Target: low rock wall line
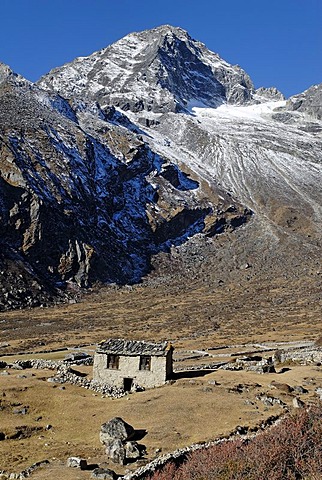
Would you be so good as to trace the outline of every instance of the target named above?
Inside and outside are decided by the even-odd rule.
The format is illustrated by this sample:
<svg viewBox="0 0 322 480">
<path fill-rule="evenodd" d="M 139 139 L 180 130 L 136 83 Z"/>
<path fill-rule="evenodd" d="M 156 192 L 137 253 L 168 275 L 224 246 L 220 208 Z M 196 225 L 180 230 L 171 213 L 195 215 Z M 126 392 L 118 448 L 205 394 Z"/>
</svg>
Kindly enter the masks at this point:
<svg viewBox="0 0 322 480">
<path fill-rule="evenodd" d="M 184 460 L 187 455 L 198 450 L 207 449 L 222 443 L 236 440 L 236 438 L 249 439 L 253 438 L 267 429 L 279 423 L 285 416 L 284 412 L 283 414 L 275 416 L 271 416 L 258 427 L 258 431 L 254 433 L 242 435 L 239 432 L 242 427 L 238 427 L 228 438 L 222 438 L 208 442 L 199 443 L 188 446 L 158 457 L 144 466 L 139 468 L 133 472 L 127 474 L 123 477 L 123 480 L 144 480 L 150 475 L 164 467 L 168 463 L 172 461 Z"/>
</svg>

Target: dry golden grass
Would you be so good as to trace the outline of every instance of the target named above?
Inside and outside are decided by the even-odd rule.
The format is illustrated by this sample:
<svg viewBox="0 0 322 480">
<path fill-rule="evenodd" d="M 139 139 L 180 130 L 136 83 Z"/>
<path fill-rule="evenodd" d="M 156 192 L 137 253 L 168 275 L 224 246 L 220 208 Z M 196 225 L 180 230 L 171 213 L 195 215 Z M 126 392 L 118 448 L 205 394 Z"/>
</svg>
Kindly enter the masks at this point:
<svg viewBox="0 0 322 480">
<path fill-rule="evenodd" d="M 176 286 L 170 290 L 167 286 L 156 288 L 148 286 L 135 286 L 130 289 L 119 289 L 107 288 L 87 294 L 80 303 L 72 305 L 61 305 L 50 308 L 8 312 L 0 314 L 1 328 L 1 341 L 10 343 L 10 347 L 0 349 L 3 354 L 18 351 L 33 351 L 64 346 L 72 346 L 97 342 L 109 337 L 127 337 L 135 339 L 167 339 L 187 347 L 201 348 L 219 345 L 265 340 L 315 339 L 320 335 L 321 327 L 320 303 L 312 302 L 309 307 L 287 290 L 287 286 L 270 285 L 269 292 L 263 284 L 256 294 L 237 286 L 220 290 L 209 290 L 209 286 L 200 284 Z M 280 304 L 274 303 L 274 298 L 282 299 Z"/>
<path fill-rule="evenodd" d="M 7 394 L 2 398 L 4 409 L 0 411 L 0 420 L 1 430 L 8 434 L 21 425 L 44 427 L 44 430 L 21 440 L 6 440 L 1 442 L 1 457 L 0 468 L 17 472 L 37 461 L 47 459 L 51 460 L 51 466 L 36 473 L 31 477 L 42 479 L 59 477 L 72 480 L 88 478 L 88 472 L 76 472 L 72 469 L 65 468 L 65 463 L 68 456 L 81 455 L 91 463 L 107 461 L 98 437 L 100 425 L 115 416 L 120 416 L 133 425 L 137 429 L 147 429 L 147 435 L 140 441 L 147 446 L 148 458 L 153 458 L 156 449 L 161 448 L 163 453 L 197 442 L 213 439 L 219 435 L 228 435 L 238 424 L 254 426 L 269 416 L 282 411 L 281 407 L 265 407 L 262 402 L 255 399 L 256 394 L 267 392 L 282 399 L 290 405 L 293 397 L 279 392 L 270 386 L 271 380 L 288 383 L 292 386 L 307 383 L 311 393 L 301 396 L 306 402 L 314 397 L 313 391 L 316 385 L 322 385 L 322 372 L 318 367 L 296 366 L 282 374 L 260 375 L 248 372 L 215 371 L 204 376 L 180 378 L 173 384 L 130 395 L 120 399 L 103 398 L 90 391 L 67 384 L 63 390 L 46 381 L 47 376 L 52 376 L 54 372 L 33 370 L 19 371 L 10 371 L 10 376 L 1 376 L 1 390 Z M 29 407 L 27 415 L 19 415 L 12 413 L 14 403 Z M 241 394 L 229 390 L 240 383 L 248 385 L 248 389 Z M 125 470 L 111 463 L 110 467 L 121 473 Z M 27 378 L 18 378 L 21 373 L 27 374 Z M 90 374 L 90 367 L 82 367 Z M 45 430 L 46 425 L 52 425 L 51 429 Z M 251 400 L 253 404 L 245 403 L 246 400 Z"/>
</svg>

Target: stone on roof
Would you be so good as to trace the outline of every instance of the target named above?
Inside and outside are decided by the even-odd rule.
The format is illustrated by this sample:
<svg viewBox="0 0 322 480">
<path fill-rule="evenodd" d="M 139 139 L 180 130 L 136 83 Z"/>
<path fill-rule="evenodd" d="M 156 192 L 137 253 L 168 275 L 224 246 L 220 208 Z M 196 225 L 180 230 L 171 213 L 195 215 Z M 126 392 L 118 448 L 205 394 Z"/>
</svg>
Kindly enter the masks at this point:
<svg viewBox="0 0 322 480">
<path fill-rule="evenodd" d="M 173 348 L 166 341 L 164 342 L 155 343 L 142 341 L 137 341 L 121 339 L 116 339 L 112 338 L 100 343 L 97 349 L 97 353 L 104 353 L 116 355 L 120 355 L 135 356 L 139 355 L 160 356 L 166 356 L 169 348 Z"/>
</svg>

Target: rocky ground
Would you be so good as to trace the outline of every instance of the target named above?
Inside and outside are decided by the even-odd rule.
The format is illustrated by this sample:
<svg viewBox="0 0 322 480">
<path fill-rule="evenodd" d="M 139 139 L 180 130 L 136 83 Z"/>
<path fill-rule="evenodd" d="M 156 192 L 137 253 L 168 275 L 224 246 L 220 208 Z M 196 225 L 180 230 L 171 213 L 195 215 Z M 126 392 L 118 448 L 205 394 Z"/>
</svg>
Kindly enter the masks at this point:
<svg viewBox="0 0 322 480">
<path fill-rule="evenodd" d="M 47 462 L 40 465 L 32 472 L 31 477 L 37 479 L 50 479 L 60 476 L 68 480 L 87 479 L 97 465 L 115 470 L 119 475 L 134 470 L 139 466 L 156 457 L 197 442 L 209 441 L 217 437 L 230 435 L 233 431 L 243 434 L 257 431 L 269 419 L 275 418 L 293 409 L 319 400 L 322 385 L 321 350 L 311 342 L 304 341 L 288 343 L 271 342 L 220 347 L 216 349 L 192 350 L 188 348 L 177 347 L 174 366 L 177 371 L 172 382 L 166 386 L 127 395 L 121 398 L 111 398 L 71 383 L 59 383 L 51 381 L 56 375 L 56 369 L 40 368 L 21 368 L 21 361 L 34 355 L 18 355 L 0 358 L 12 365 L 1 369 L 0 381 L 2 393 L 0 414 L 2 455 L 0 469 L 17 473 L 38 462 Z M 123 466 L 110 460 L 105 452 L 105 447 L 100 442 L 100 426 L 115 417 L 121 417 L 142 434 L 138 440 L 147 450 L 142 459 Z M 261 374 L 245 366 L 239 369 L 245 359 L 271 356 L 277 350 L 281 351 L 279 355 L 274 355 L 276 372 Z M 84 458 L 88 466 L 83 470 L 67 467 L 67 459 L 74 456 Z M 91 367 L 77 365 L 72 367 L 82 378 L 91 379 Z M 44 356 L 51 359 L 62 360 L 66 353 L 53 352 Z M 225 370 L 218 367 L 225 363 Z"/>
</svg>

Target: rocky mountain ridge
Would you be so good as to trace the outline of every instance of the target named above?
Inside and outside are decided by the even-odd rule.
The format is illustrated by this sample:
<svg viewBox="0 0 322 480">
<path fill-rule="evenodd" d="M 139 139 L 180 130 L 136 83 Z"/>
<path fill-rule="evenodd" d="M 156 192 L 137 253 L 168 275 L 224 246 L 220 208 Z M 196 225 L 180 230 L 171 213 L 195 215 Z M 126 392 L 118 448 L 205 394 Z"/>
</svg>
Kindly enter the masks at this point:
<svg viewBox="0 0 322 480">
<path fill-rule="evenodd" d="M 313 119 L 318 120 L 322 120 L 322 84 L 318 84 L 311 87 L 304 92 L 294 96 L 289 99 L 286 105 L 286 109 L 294 112 L 304 113 Z"/>
</svg>

